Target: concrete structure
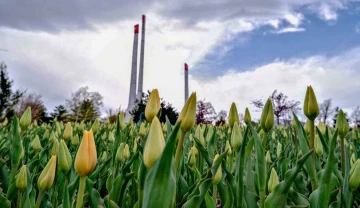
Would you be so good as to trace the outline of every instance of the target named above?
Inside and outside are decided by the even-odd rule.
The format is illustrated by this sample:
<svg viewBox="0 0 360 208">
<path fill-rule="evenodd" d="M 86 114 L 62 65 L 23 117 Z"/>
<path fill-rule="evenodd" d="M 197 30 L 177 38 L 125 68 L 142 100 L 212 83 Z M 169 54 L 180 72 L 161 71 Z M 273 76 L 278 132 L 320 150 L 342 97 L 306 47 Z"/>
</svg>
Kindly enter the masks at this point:
<svg viewBox="0 0 360 208">
<path fill-rule="evenodd" d="M 185 104 L 187 100 L 189 95 L 189 91 L 188 80 L 188 66 L 185 62 L 184 67 L 184 72 L 185 88 Z"/>
<path fill-rule="evenodd" d="M 139 75 L 138 84 L 137 99 L 141 99 L 142 98 L 143 90 L 143 83 L 144 65 L 144 58 L 145 40 L 145 26 L 146 16 L 144 15 L 142 15 L 142 22 L 141 39 L 140 57 Z"/>
<path fill-rule="evenodd" d="M 131 73 L 130 84 L 129 97 L 128 106 L 126 112 L 126 119 L 127 121 L 130 115 L 129 112 L 134 108 L 136 99 L 136 95 L 137 79 L 137 64 L 138 44 L 138 40 L 139 26 L 137 23 L 134 27 L 134 34 L 133 49 L 132 62 Z"/>
</svg>

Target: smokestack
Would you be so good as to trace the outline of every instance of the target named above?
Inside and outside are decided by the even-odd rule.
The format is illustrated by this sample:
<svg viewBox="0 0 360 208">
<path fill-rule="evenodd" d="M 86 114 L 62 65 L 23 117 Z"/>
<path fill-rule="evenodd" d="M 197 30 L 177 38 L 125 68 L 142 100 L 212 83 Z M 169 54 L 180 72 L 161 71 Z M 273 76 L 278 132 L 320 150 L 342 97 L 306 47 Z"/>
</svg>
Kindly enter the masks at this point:
<svg viewBox="0 0 360 208">
<path fill-rule="evenodd" d="M 138 40 L 139 26 L 137 23 L 134 27 L 134 33 L 133 52 L 132 59 L 131 78 L 129 94 L 129 99 L 128 104 L 127 113 L 126 117 L 129 118 L 129 112 L 133 109 L 135 105 L 136 95 L 137 77 L 137 63 L 138 45 Z"/>
<path fill-rule="evenodd" d="M 187 100 L 189 95 L 188 79 L 188 66 L 185 62 L 184 66 L 185 74 L 184 72 L 185 87 L 185 104 Z"/>
<path fill-rule="evenodd" d="M 145 26 L 146 16 L 144 15 L 142 15 L 142 23 L 141 40 L 140 58 L 139 79 L 138 82 L 138 98 L 140 98 L 142 97 L 143 89 L 143 81 L 144 63 L 144 56 L 145 38 Z"/>
</svg>

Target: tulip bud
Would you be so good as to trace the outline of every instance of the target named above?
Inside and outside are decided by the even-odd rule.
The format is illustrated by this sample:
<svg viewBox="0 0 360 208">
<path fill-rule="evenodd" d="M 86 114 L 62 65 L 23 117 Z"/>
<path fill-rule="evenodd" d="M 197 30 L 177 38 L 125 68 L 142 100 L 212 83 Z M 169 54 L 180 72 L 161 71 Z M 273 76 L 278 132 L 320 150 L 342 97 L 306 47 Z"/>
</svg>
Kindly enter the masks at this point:
<svg viewBox="0 0 360 208">
<path fill-rule="evenodd" d="M 72 127 L 70 122 L 66 122 L 68 123 L 66 124 L 63 136 L 63 139 L 66 141 L 70 140 L 72 136 Z"/>
<path fill-rule="evenodd" d="M 195 156 L 198 156 L 199 154 L 199 152 L 195 145 L 194 144 L 191 148 L 191 151 L 194 152 Z"/>
<path fill-rule="evenodd" d="M 129 159 L 130 155 L 129 147 L 128 144 L 125 144 L 124 150 L 123 153 L 123 157 L 125 160 Z"/>
<path fill-rule="evenodd" d="M 53 142 L 56 138 L 56 136 L 54 132 L 52 131 L 48 139 L 50 141 L 48 142 Z"/>
<path fill-rule="evenodd" d="M 95 143 L 93 134 L 92 130 L 88 131 L 84 131 L 83 137 L 82 139 L 76 155 L 74 166 L 77 173 L 81 176 L 87 176 L 95 167 L 97 163 L 97 155 Z"/>
<path fill-rule="evenodd" d="M 80 141 L 79 143 L 79 139 L 78 134 L 76 134 L 72 137 L 71 142 L 71 144 L 75 146 L 79 145 Z"/>
<path fill-rule="evenodd" d="M 282 150 L 282 144 L 279 142 L 278 141 L 277 148 L 277 158 L 281 158 L 280 157 Z"/>
<path fill-rule="evenodd" d="M 58 165 L 61 171 L 66 175 L 71 168 L 72 164 L 72 158 L 67 146 L 66 145 L 66 144 L 63 139 L 62 141 L 61 139 L 60 144 L 58 158 Z"/>
<path fill-rule="evenodd" d="M 190 167 L 192 167 L 196 165 L 196 157 L 194 152 L 190 150 L 190 155 L 188 163 Z"/>
<path fill-rule="evenodd" d="M 108 134 L 108 140 L 111 144 L 112 143 L 115 141 L 114 133 L 110 132 Z"/>
<path fill-rule="evenodd" d="M 274 115 L 272 103 L 270 98 L 269 98 L 266 103 L 263 109 L 263 110 L 260 121 L 261 125 L 261 127 L 265 132 L 269 132 L 273 126 L 274 124 Z"/>
<path fill-rule="evenodd" d="M 270 164 L 271 164 L 272 161 L 271 160 L 270 152 L 268 151 L 267 150 L 266 157 L 265 158 L 267 163 Z"/>
<path fill-rule="evenodd" d="M 244 122 L 247 123 L 251 123 L 251 116 L 249 111 L 247 107 L 245 110 Z"/>
<path fill-rule="evenodd" d="M 228 150 L 227 155 L 227 156 L 231 156 L 232 154 L 231 145 L 230 147 L 229 141 L 226 141 L 225 150 L 225 151 Z"/>
<path fill-rule="evenodd" d="M 271 135 L 272 140 L 276 141 L 275 140 L 276 138 L 276 134 L 274 130 Z"/>
<path fill-rule="evenodd" d="M 119 115 L 120 127 L 121 130 L 124 130 L 126 126 L 125 121 L 125 112 L 123 111 L 121 111 Z"/>
<path fill-rule="evenodd" d="M 107 158 L 107 152 L 105 151 L 104 150 L 101 158 L 102 163 L 103 162 L 105 162 Z"/>
<path fill-rule="evenodd" d="M 100 126 L 101 125 L 99 119 L 96 119 L 93 123 L 91 128 L 93 132 L 94 135 L 97 133 Z"/>
<path fill-rule="evenodd" d="M 355 163 L 355 157 L 354 153 L 351 154 L 350 163 L 350 167 L 353 167 Z"/>
<path fill-rule="evenodd" d="M 124 153 L 125 143 L 121 143 L 117 151 L 116 156 L 116 160 L 117 162 L 121 162 L 124 158 L 123 153 Z"/>
<path fill-rule="evenodd" d="M 146 129 L 144 121 L 143 123 L 141 123 L 139 131 L 139 135 L 142 137 L 144 137 L 146 134 Z"/>
<path fill-rule="evenodd" d="M 315 141 L 315 145 L 314 143 L 315 147 L 315 150 L 316 154 L 320 157 L 323 153 L 323 147 L 319 136 L 317 135 L 316 134 Z"/>
<path fill-rule="evenodd" d="M 353 166 L 350 171 L 349 178 L 349 187 L 351 191 L 353 191 L 357 189 L 360 184 L 360 159 L 358 159 Z"/>
<path fill-rule="evenodd" d="M 305 115 L 309 120 L 314 121 L 319 114 L 319 108 L 316 97 L 313 90 L 311 86 L 308 86 L 307 89 L 304 103 L 303 110 Z"/>
<path fill-rule="evenodd" d="M 326 125 L 321 121 L 320 120 L 318 125 L 319 126 L 317 126 L 323 136 L 325 136 L 326 130 Z"/>
<path fill-rule="evenodd" d="M 163 128 L 163 133 L 166 134 L 167 132 L 167 126 L 168 125 L 164 124 L 162 130 Z"/>
<path fill-rule="evenodd" d="M 32 147 L 35 152 L 37 152 L 41 150 L 42 148 L 38 134 L 37 136 L 36 134 L 35 138 L 32 143 Z"/>
<path fill-rule="evenodd" d="M 240 128 L 237 122 L 235 120 L 235 122 L 233 126 L 231 137 L 231 145 L 237 153 L 239 151 L 240 147 L 242 144 L 243 140 L 243 136 L 242 136 Z"/>
<path fill-rule="evenodd" d="M 26 189 L 27 185 L 27 172 L 26 165 L 23 165 L 22 168 L 21 168 L 16 180 L 16 186 L 19 191 L 22 192 Z"/>
<path fill-rule="evenodd" d="M 279 179 L 277 173 L 274 168 L 272 168 L 269 179 L 268 184 L 268 189 L 269 193 L 273 192 L 277 184 L 279 184 Z"/>
<path fill-rule="evenodd" d="M 138 140 L 136 137 L 134 140 L 133 148 L 133 152 L 136 153 L 137 149 L 137 144 L 138 146 L 137 142 Z"/>
<path fill-rule="evenodd" d="M 51 151 L 51 155 L 57 155 L 59 148 L 59 143 L 57 139 L 54 139 Z"/>
<path fill-rule="evenodd" d="M 144 149 L 144 153 L 143 159 L 144 157 L 144 163 L 147 168 L 148 169 L 152 169 L 151 168 L 158 158 L 161 155 L 165 145 L 165 142 L 161 127 L 160 120 L 156 117 L 154 117 L 150 126 L 150 130 L 149 131 L 147 140 Z"/>
<path fill-rule="evenodd" d="M 56 155 L 53 155 L 47 164 L 44 169 L 41 173 L 38 179 L 37 185 L 38 185 L 39 190 L 44 191 L 50 188 L 52 185 L 54 181 L 56 169 Z"/>
<path fill-rule="evenodd" d="M 234 125 L 236 121 L 237 124 L 239 124 L 239 117 L 236 105 L 233 101 L 230 108 L 228 119 L 228 122 L 231 128 L 233 128 Z"/>
<path fill-rule="evenodd" d="M 342 110 L 341 108 L 338 113 L 337 119 L 336 122 L 336 128 L 338 129 L 338 133 L 341 138 L 345 138 L 346 135 L 349 131 L 349 125 L 345 115 Z"/>
<path fill-rule="evenodd" d="M 26 130 L 29 125 L 30 125 L 32 116 L 31 113 L 31 109 L 32 108 L 28 107 L 27 108 L 21 117 L 20 120 L 19 124 L 22 130 Z"/>
<path fill-rule="evenodd" d="M 47 139 L 50 135 L 50 133 L 48 129 L 46 129 L 43 135 L 43 138 Z"/>
<path fill-rule="evenodd" d="M 352 133 L 351 137 L 353 141 L 357 140 L 357 133 L 355 129 L 355 127 L 352 132 Z"/>
<path fill-rule="evenodd" d="M 6 117 L 2 123 L 2 126 L 5 127 L 8 123 L 8 119 Z"/>
<path fill-rule="evenodd" d="M 34 127 L 38 127 L 38 123 L 37 120 L 34 120 L 33 125 Z"/>
<path fill-rule="evenodd" d="M 311 121 L 308 119 L 307 119 L 304 125 L 304 129 L 307 136 L 308 135 L 309 136 L 311 132 Z"/>
<path fill-rule="evenodd" d="M 206 137 L 206 142 L 210 142 L 211 138 L 213 135 L 213 131 L 214 131 L 212 126 L 209 126 Z"/>
<path fill-rule="evenodd" d="M 161 107 L 160 103 L 160 99 L 159 94 L 157 89 L 153 89 L 152 92 L 151 92 L 145 108 L 145 117 L 150 123 L 155 116 L 156 116 L 159 111 Z"/>
<path fill-rule="evenodd" d="M 222 177 L 222 169 L 221 164 L 220 164 L 212 181 L 213 184 L 217 185 L 220 181 Z M 216 154 L 214 158 L 213 164 L 214 166 L 214 164 L 218 158 L 219 156 L 219 154 Z"/>
<path fill-rule="evenodd" d="M 203 146 L 205 146 L 205 142 L 202 130 L 201 129 L 199 124 L 196 129 L 195 136 L 200 142 Z"/>
<path fill-rule="evenodd" d="M 196 105 L 197 103 L 196 98 L 196 94 L 195 92 L 191 94 L 191 95 L 186 102 L 178 118 L 178 121 L 181 121 L 181 125 L 180 127 L 183 132 L 186 132 L 191 129 L 195 125 L 196 111 Z"/>
</svg>

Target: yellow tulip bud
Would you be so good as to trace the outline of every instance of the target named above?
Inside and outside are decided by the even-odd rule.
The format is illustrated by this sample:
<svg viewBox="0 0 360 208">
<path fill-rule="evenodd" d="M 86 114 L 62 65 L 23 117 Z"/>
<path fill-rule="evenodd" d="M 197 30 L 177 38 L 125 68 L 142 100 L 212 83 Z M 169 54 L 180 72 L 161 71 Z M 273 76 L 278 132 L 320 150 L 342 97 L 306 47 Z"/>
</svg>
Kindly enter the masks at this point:
<svg viewBox="0 0 360 208">
<path fill-rule="evenodd" d="M 48 129 L 46 129 L 43 135 L 43 138 L 47 139 L 50 135 L 50 133 Z"/>
<path fill-rule="evenodd" d="M 188 163 L 190 167 L 192 167 L 196 165 L 196 157 L 194 152 L 190 150 L 190 155 Z"/>
<path fill-rule="evenodd" d="M 133 149 L 133 152 L 136 153 L 137 151 L 137 146 L 138 144 L 137 143 L 139 139 L 139 138 L 140 137 L 134 139 Z"/>
<path fill-rule="evenodd" d="M 183 132 L 186 132 L 191 129 L 195 125 L 196 111 L 196 106 L 197 102 L 196 98 L 196 94 L 195 92 L 191 94 L 191 95 L 186 102 L 178 118 L 178 121 L 181 121 L 181 125 L 180 127 Z"/>
<path fill-rule="evenodd" d="M 2 126 L 5 127 L 8 123 L 8 119 L 6 117 L 2 123 Z"/>
<path fill-rule="evenodd" d="M 70 140 L 72 137 L 72 127 L 70 122 L 66 122 L 68 123 L 66 124 L 63 136 L 63 139 L 66 141 Z"/>
<path fill-rule="evenodd" d="M 16 186 L 19 191 L 22 192 L 26 189 L 27 185 L 27 172 L 26 165 L 23 165 L 22 168 L 21 168 L 16 180 Z"/>
<path fill-rule="evenodd" d="M 220 164 L 213 179 L 212 178 L 212 183 L 216 185 L 219 183 L 222 177 L 222 169 L 221 164 Z M 215 163 L 219 156 L 219 154 L 216 154 L 214 158 L 213 164 Z"/>
<path fill-rule="evenodd" d="M 71 144 L 75 146 L 79 145 L 80 141 L 79 143 L 79 139 L 78 134 L 76 134 L 72 137 L 71 142 Z"/>
<path fill-rule="evenodd" d="M 51 151 L 51 155 L 57 155 L 59 148 L 59 143 L 57 139 L 54 139 Z"/>
<path fill-rule="evenodd" d="M 35 152 L 37 152 L 41 150 L 42 148 L 38 134 L 37 136 L 36 134 L 35 138 L 32 143 L 32 147 Z"/>
<path fill-rule="evenodd" d="M 34 120 L 33 125 L 34 127 L 38 127 L 38 123 L 37 120 Z"/>
<path fill-rule="evenodd" d="M 125 144 L 124 150 L 123 153 L 123 157 L 125 160 L 129 159 L 130 155 L 129 147 L 128 144 Z"/>
<path fill-rule="evenodd" d="M 233 126 L 231 137 L 231 145 L 237 153 L 239 151 L 240 147 L 242 144 L 243 140 L 243 136 L 242 136 L 240 128 L 237 122 L 235 120 L 235 122 Z"/>
<path fill-rule="evenodd" d="M 155 116 L 156 116 L 159 111 L 161 107 L 160 103 L 160 99 L 159 94 L 157 89 L 153 89 L 152 92 L 151 92 L 145 108 L 145 116 L 148 121 L 151 122 Z"/>
<path fill-rule="evenodd" d="M 167 124 L 166 123 L 164 124 L 162 130 L 163 128 L 163 133 L 166 134 L 167 132 Z"/>
<path fill-rule="evenodd" d="M 61 139 L 60 144 L 58 156 L 58 165 L 61 171 L 66 175 L 71 168 L 72 164 L 72 158 L 67 146 L 63 139 L 62 141 Z"/>
<path fill-rule="evenodd" d="M 277 184 L 279 184 L 279 179 L 277 173 L 274 168 L 272 168 L 269 179 L 268 184 L 268 189 L 269 193 L 273 192 Z"/>
<path fill-rule="evenodd" d="M 265 159 L 268 164 L 271 164 L 272 162 L 271 158 L 270 153 L 271 152 L 267 151 Z"/>
<path fill-rule="evenodd" d="M 140 124 L 139 134 L 142 138 L 143 137 L 146 135 L 146 130 L 145 123 L 144 122 Z"/>
<path fill-rule="evenodd" d="M 32 108 L 28 107 L 27 108 L 21 117 L 20 120 L 19 124 L 22 130 L 26 130 L 29 125 L 30 125 L 32 117 L 31 113 L 31 109 Z"/>
<path fill-rule="evenodd" d="M 308 86 L 307 89 L 304 103 L 303 110 L 305 115 L 309 120 L 314 121 L 319 114 L 319 108 L 315 94 L 311 86 Z"/>
<path fill-rule="evenodd" d="M 101 159 L 102 162 L 105 162 L 107 158 L 107 152 L 105 151 L 103 151 Z"/>
<path fill-rule="evenodd" d="M 279 142 L 278 141 L 277 148 L 277 158 L 281 158 L 280 157 L 282 150 L 282 144 Z"/>
<path fill-rule="evenodd" d="M 353 191 L 357 189 L 360 184 L 360 159 L 358 159 L 353 166 L 350 171 L 349 178 L 349 187 L 351 191 Z"/>
<path fill-rule="evenodd" d="M 247 123 L 251 123 L 251 116 L 249 111 L 247 107 L 245 110 L 245 114 L 244 119 L 245 125 Z"/>
<path fill-rule="evenodd" d="M 125 121 L 125 112 L 123 111 L 121 111 L 119 115 L 120 127 L 121 130 L 124 130 L 126 126 Z"/>
<path fill-rule="evenodd" d="M 338 129 L 338 133 L 341 138 L 345 138 L 346 135 L 349 131 L 349 125 L 345 115 L 343 111 L 342 110 L 341 108 L 338 113 L 338 114 L 336 122 L 336 128 Z"/>
<path fill-rule="evenodd" d="M 193 145 L 190 150 L 190 151 L 194 152 L 195 156 L 198 156 L 199 154 L 199 152 L 195 145 Z"/>
<path fill-rule="evenodd" d="M 161 155 L 165 145 L 165 142 L 161 127 L 161 125 L 159 119 L 155 116 L 152 121 L 148 135 L 148 137 L 145 145 L 143 155 L 144 153 L 143 159 L 144 157 L 144 163 L 147 168 L 148 169 L 152 169 L 151 168 L 158 158 Z"/>
<path fill-rule="evenodd" d="M 81 176 L 87 176 L 95 167 L 97 163 L 97 155 L 95 143 L 93 134 L 92 130 L 88 131 L 85 131 L 78 150 L 76 155 L 75 162 L 74 166 L 77 173 Z"/>
<path fill-rule="evenodd" d="M 44 169 L 39 176 L 37 184 L 39 189 L 42 191 L 44 191 L 50 188 L 52 185 L 54 181 L 56 169 L 56 155 L 53 155 L 47 164 Z"/>
<path fill-rule="evenodd" d="M 317 126 L 323 136 L 325 136 L 326 130 L 326 125 L 321 121 L 319 121 L 318 126 Z"/>
<path fill-rule="evenodd" d="M 274 124 L 274 115 L 272 103 L 270 98 L 269 98 L 266 103 L 263 110 L 260 121 L 261 125 L 261 127 L 265 132 L 269 132 L 273 126 Z"/>
<path fill-rule="evenodd" d="M 111 144 L 112 143 L 115 141 L 114 133 L 110 132 L 108 134 L 108 140 Z"/>
<path fill-rule="evenodd" d="M 306 134 L 309 136 L 311 132 L 311 121 L 308 119 L 307 119 L 304 125 L 304 129 Z"/>
<path fill-rule="evenodd" d="M 234 125 L 236 121 L 237 124 L 239 124 L 239 117 L 236 105 L 233 101 L 230 108 L 228 119 L 228 122 L 231 128 L 233 128 Z"/>
</svg>

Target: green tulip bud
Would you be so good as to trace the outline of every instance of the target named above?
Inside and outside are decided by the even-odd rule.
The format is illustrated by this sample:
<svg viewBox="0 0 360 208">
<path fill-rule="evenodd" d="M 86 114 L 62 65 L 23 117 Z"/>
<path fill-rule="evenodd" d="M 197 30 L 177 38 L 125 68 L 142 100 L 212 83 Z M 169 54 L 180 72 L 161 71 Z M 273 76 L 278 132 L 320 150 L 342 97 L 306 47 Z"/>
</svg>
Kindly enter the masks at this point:
<svg viewBox="0 0 360 208">
<path fill-rule="evenodd" d="M 23 165 L 16 179 L 16 186 L 19 191 L 22 192 L 26 189 L 27 185 L 27 172 L 26 165 Z"/>
<path fill-rule="evenodd" d="M 202 130 L 201 131 L 200 125 L 198 125 L 195 132 L 195 137 L 199 140 L 201 144 L 205 147 L 205 141 Z"/>
<path fill-rule="evenodd" d="M 190 151 L 194 152 L 195 156 L 198 156 L 199 154 L 199 152 L 195 145 L 193 145 L 190 150 Z"/>
<path fill-rule="evenodd" d="M 137 143 L 140 137 L 136 138 L 135 137 L 133 147 L 133 151 L 135 154 L 137 150 L 137 146 L 138 144 Z"/>
<path fill-rule="evenodd" d="M 145 124 L 143 121 L 140 126 L 139 133 L 140 136 L 143 137 L 146 135 L 146 129 Z"/>
<path fill-rule="evenodd" d="M 128 144 L 125 144 L 123 152 L 123 158 L 126 160 L 128 160 L 130 156 L 130 153 Z"/>
<path fill-rule="evenodd" d="M 213 133 L 214 131 L 212 126 L 209 126 L 206 137 L 206 142 L 210 142 L 211 138 L 213 135 Z"/>
<path fill-rule="evenodd" d="M 183 132 L 186 132 L 191 129 L 195 125 L 196 111 L 197 98 L 196 97 L 196 92 L 195 92 L 191 94 L 191 95 L 187 100 L 178 118 L 177 122 L 181 121 L 181 123 L 180 127 Z"/>
<path fill-rule="evenodd" d="M 230 108 L 228 119 L 228 122 L 231 128 L 233 128 L 234 125 L 236 121 L 237 124 L 239 124 L 239 117 L 236 105 L 233 101 Z"/>
<path fill-rule="evenodd" d="M 48 139 L 48 138 L 50 135 L 50 133 L 48 129 L 46 129 L 43 135 L 43 138 Z"/>
<path fill-rule="evenodd" d="M 269 98 L 266 103 L 263 110 L 260 121 L 261 127 L 265 132 L 269 132 L 270 131 L 274 124 L 274 115 L 272 103 L 270 98 Z"/>
<path fill-rule="evenodd" d="M 326 130 L 326 125 L 321 121 L 320 120 L 318 125 L 319 126 L 317 126 L 323 136 L 325 136 Z"/>
<path fill-rule="evenodd" d="M 117 151 L 116 156 L 116 160 L 117 162 L 121 162 L 122 161 L 124 157 L 123 156 L 123 152 L 125 145 L 125 143 L 121 143 Z"/>
<path fill-rule="evenodd" d="M 5 127 L 8 123 L 8 119 L 6 117 L 2 123 L 2 126 Z"/>
<path fill-rule="evenodd" d="M 35 138 L 32 143 L 32 147 L 35 152 L 37 152 L 41 150 L 42 148 L 38 134 L 37 136 L 36 134 Z"/>
<path fill-rule="evenodd" d="M 93 132 L 94 135 L 97 133 L 100 126 L 101 125 L 99 119 L 96 119 L 93 123 L 91 128 Z"/>
<path fill-rule="evenodd" d="M 102 162 L 105 162 L 107 158 L 107 152 L 105 151 L 103 151 L 101 159 Z"/>
<path fill-rule="evenodd" d="M 72 137 L 71 142 L 71 144 L 75 146 L 79 145 L 80 141 L 79 143 L 79 139 L 78 134 L 76 134 Z"/>
<path fill-rule="evenodd" d="M 347 121 L 346 117 L 343 111 L 342 110 L 341 108 L 338 113 L 337 119 L 336 122 L 336 128 L 338 129 L 338 133 L 341 138 L 345 138 L 346 135 L 349 131 L 349 125 Z"/>
<path fill-rule="evenodd" d="M 29 125 L 30 125 L 32 116 L 31 113 L 31 109 L 32 108 L 28 107 L 27 108 L 21 117 L 20 120 L 19 124 L 22 130 L 26 130 Z"/>
<path fill-rule="evenodd" d="M 221 165 L 220 165 L 217 170 L 213 179 L 212 178 L 212 183 L 216 185 L 219 183 L 222 177 L 222 170 Z M 218 158 L 219 156 L 219 154 L 216 154 L 214 158 L 213 164 L 214 166 L 214 164 Z"/>
<path fill-rule="evenodd" d="M 168 133 L 167 132 L 167 125 L 165 124 L 163 124 L 162 129 L 164 134 Z"/>
<path fill-rule="evenodd" d="M 319 114 L 319 108 L 316 97 L 313 90 L 311 86 L 308 86 L 307 89 L 304 103 L 303 110 L 305 115 L 309 120 L 314 121 Z"/>
<path fill-rule="evenodd" d="M 67 122 L 66 127 L 65 125 L 65 129 L 63 135 L 63 139 L 66 141 L 70 140 L 72 136 L 72 127 L 70 122 Z"/>
<path fill-rule="evenodd" d="M 225 151 L 228 150 L 227 155 L 227 156 L 231 156 L 232 155 L 232 151 L 229 141 L 226 141 L 225 150 Z"/>
<path fill-rule="evenodd" d="M 145 145 L 143 154 L 144 162 L 145 166 L 149 169 L 150 169 L 162 153 L 165 145 L 165 142 L 159 119 L 155 116 L 152 121 L 148 135 L 148 137 Z"/>
<path fill-rule="evenodd" d="M 188 163 L 190 167 L 192 167 L 196 165 L 196 157 L 194 152 L 190 150 L 190 155 Z"/>
<path fill-rule="evenodd" d="M 307 136 L 308 135 L 309 136 L 311 132 L 311 121 L 308 119 L 307 119 L 304 125 L 304 129 Z"/>
<path fill-rule="evenodd" d="M 269 193 L 273 192 L 276 186 L 277 185 L 279 184 L 279 180 L 276 170 L 273 168 L 272 168 L 269 179 L 268 184 L 268 189 Z"/>
<path fill-rule="evenodd" d="M 57 139 L 54 139 L 51 151 L 51 155 L 57 155 L 59 148 L 59 143 Z"/>
<path fill-rule="evenodd" d="M 54 181 L 56 169 L 56 155 L 53 155 L 47 164 L 44 169 L 41 173 L 38 179 L 38 182 L 37 182 L 39 190 L 44 191 L 50 188 L 52 185 Z"/>
<path fill-rule="evenodd" d="M 108 134 L 108 140 L 111 144 L 112 143 L 115 141 L 114 133 L 110 132 Z"/>
<path fill-rule="evenodd" d="M 265 158 L 267 163 L 270 164 L 272 163 L 271 156 L 270 157 L 270 153 L 271 152 L 267 151 L 266 156 Z"/>
<path fill-rule="evenodd" d="M 236 152 L 238 152 L 243 141 L 243 136 L 242 136 L 240 128 L 237 122 L 235 120 L 235 122 L 233 126 L 231 137 L 231 145 Z"/>
<path fill-rule="evenodd" d="M 315 145 L 314 143 L 315 147 L 315 150 L 316 154 L 320 157 L 323 153 L 323 147 L 319 136 L 317 135 L 316 134 L 315 141 Z"/>
<path fill-rule="evenodd" d="M 280 157 L 282 150 L 282 144 L 279 142 L 278 141 L 277 148 L 277 158 L 281 158 Z"/>
<path fill-rule="evenodd" d="M 351 168 L 349 176 L 349 187 L 351 191 L 353 191 L 357 189 L 360 184 L 360 159 L 358 159 L 355 163 L 353 167 Z"/>
<path fill-rule="evenodd" d="M 125 112 L 123 111 L 121 111 L 119 115 L 120 127 L 121 130 L 124 130 L 126 126 L 125 121 Z"/>
<path fill-rule="evenodd" d="M 38 127 L 38 123 L 37 120 L 34 120 L 33 125 L 34 127 Z"/>
<path fill-rule="evenodd" d="M 73 163 L 71 155 L 65 142 L 63 141 L 65 140 L 60 140 L 60 143 L 58 155 L 58 165 L 61 171 L 66 175 L 71 168 L 72 164 L 72 161 Z"/>
<path fill-rule="evenodd" d="M 249 111 L 247 107 L 245 110 L 244 122 L 247 123 L 251 123 L 251 116 Z"/>
<path fill-rule="evenodd" d="M 157 114 L 161 108 L 160 101 L 160 99 L 159 94 L 157 89 L 153 89 L 146 104 L 145 111 L 145 117 L 150 123 L 152 120 Z"/>
<path fill-rule="evenodd" d="M 355 131 L 355 127 L 352 132 L 352 133 L 351 137 L 353 141 L 357 140 L 358 139 L 356 129 Z"/>
</svg>

